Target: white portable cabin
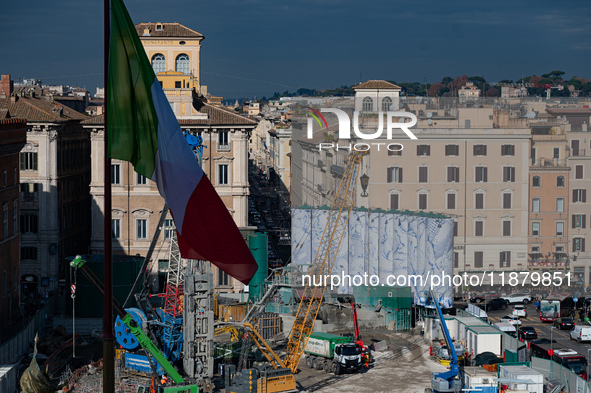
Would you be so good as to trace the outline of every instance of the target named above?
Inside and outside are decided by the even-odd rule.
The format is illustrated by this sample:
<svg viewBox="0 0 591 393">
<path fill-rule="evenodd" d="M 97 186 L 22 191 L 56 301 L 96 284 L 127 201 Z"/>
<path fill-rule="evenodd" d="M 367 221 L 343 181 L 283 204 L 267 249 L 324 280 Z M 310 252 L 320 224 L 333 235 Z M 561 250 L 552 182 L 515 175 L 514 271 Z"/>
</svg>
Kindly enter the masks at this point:
<svg viewBox="0 0 591 393">
<path fill-rule="evenodd" d="M 501 351 L 502 333 L 497 329 L 491 326 L 479 326 L 475 327 L 469 327 L 467 331 L 467 351 L 473 359 L 477 355 L 484 352 L 491 352 L 500 357 L 501 355 Z"/>
<path fill-rule="evenodd" d="M 469 327 L 474 327 L 491 326 L 486 322 L 476 317 L 456 316 L 455 319 L 454 330 L 450 329 L 450 334 L 454 340 L 459 341 L 465 341 L 467 338 L 467 332 Z"/>
<path fill-rule="evenodd" d="M 534 393 L 544 393 L 544 375 L 528 367 L 522 365 L 516 366 L 504 366 L 500 363 L 499 368 L 499 381 L 500 383 L 508 386 L 513 391 L 519 390 Z M 519 380 L 524 380 L 521 384 Z"/>
<path fill-rule="evenodd" d="M 460 368 L 460 377 L 463 383 L 464 389 L 466 391 L 470 390 L 471 391 L 483 393 L 498 393 L 497 373 L 489 371 L 480 366 L 478 367 L 466 367 Z"/>
<path fill-rule="evenodd" d="M 444 334 L 440 326 L 440 321 L 438 316 L 425 316 L 424 323 L 424 337 L 427 341 L 440 340 L 444 340 Z M 451 334 L 450 327 L 454 325 L 455 321 L 454 316 L 444 315 L 444 319 L 448 328 Z"/>
</svg>

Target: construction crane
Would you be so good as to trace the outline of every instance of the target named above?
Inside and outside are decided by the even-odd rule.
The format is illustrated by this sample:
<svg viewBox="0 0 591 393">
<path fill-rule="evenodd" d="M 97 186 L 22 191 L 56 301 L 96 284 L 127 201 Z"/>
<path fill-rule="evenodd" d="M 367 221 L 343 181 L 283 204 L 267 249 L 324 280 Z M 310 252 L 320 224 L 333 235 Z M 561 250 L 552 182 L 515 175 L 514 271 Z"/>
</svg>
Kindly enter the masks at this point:
<svg viewBox="0 0 591 393">
<path fill-rule="evenodd" d="M 228 369 L 228 374 L 232 375 L 231 380 L 233 387 L 227 392 L 242 392 L 240 381 L 244 381 L 242 387 L 246 386 L 248 380 L 253 380 L 249 370 L 245 370 L 246 358 L 250 342 L 254 342 L 276 372 L 278 377 L 284 377 L 281 384 L 269 384 L 269 374 L 261 374 L 262 381 L 258 386 L 266 392 L 284 392 L 289 390 L 292 385 L 293 375 L 297 371 L 297 367 L 311 333 L 326 291 L 326 286 L 312 286 L 310 281 L 305 288 L 299 305 L 286 349 L 286 355 L 283 359 L 279 358 L 260 336 L 253 326 L 258 317 L 263 311 L 274 290 L 273 285 L 265 295 L 249 312 L 245 318 L 244 326 L 250 329 L 249 339 L 244 342 L 238 367 L 238 373 L 234 374 L 233 368 Z M 311 278 L 331 274 L 354 204 L 359 170 L 363 158 L 369 151 L 355 151 L 349 157 L 342 179 L 336 192 L 328 218 L 314 261 L 308 272 Z"/>
<path fill-rule="evenodd" d="M 314 277 L 319 278 L 331 274 L 340 245 L 346 230 L 351 211 L 354 205 L 357 182 L 360 167 L 363 157 L 370 153 L 366 151 L 355 151 L 350 156 L 342 179 L 338 188 L 313 262 L 308 272 L 312 279 L 305 287 L 296 315 L 289 339 L 284 360 L 285 365 L 295 373 L 302 355 L 315 323 L 327 286 L 313 286 Z"/>
</svg>

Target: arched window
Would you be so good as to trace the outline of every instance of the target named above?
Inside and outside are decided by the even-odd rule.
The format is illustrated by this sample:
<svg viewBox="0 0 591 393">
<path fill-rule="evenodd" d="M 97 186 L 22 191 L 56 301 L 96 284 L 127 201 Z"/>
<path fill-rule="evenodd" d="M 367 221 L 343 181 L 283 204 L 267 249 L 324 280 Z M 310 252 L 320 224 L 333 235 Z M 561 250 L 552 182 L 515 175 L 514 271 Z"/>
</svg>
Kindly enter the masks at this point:
<svg viewBox="0 0 591 393">
<path fill-rule="evenodd" d="M 366 112 L 370 112 L 373 111 L 373 101 L 371 98 L 367 97 L 364 97 L 362 103 L 362 111 Z"/>
<path fill-rule="evenodd" d="M 152 61 L 151 61 L 154 72 L 157 74 L 161 72 L 165 72 L 166 70 L 166 60 L 164 55 L 160 54 L 156 54 L 152 57 Z"/>
<path fill-rule="evenodd" d="M 184 54 L 181 54 L 177 56 L 176 60 L 175 69 L 177 72 L 181 72 L 184 74 L 190 74 L 190 59 L 188 55 Z"/>
<path fill-rule="evenodd" d="M 565 177 L 563 176 L 557 176 L 557 180 L 556 187 L 560 188 L 564 188 L 565 186 Z"/>
<path fill-rule="evenodd" d="M 541 180 L 540 176 L 533 176 L 532 179 L 532 187 L 541 187 Z"/>
<path fill-rule="evenodd" d="M 390 111 L 392 109 L 390 108 L 392 105 L 392 99 L 389 97 L 384 97 L 382 100 L 381 110 L 384 112 Z"/>
</svg>

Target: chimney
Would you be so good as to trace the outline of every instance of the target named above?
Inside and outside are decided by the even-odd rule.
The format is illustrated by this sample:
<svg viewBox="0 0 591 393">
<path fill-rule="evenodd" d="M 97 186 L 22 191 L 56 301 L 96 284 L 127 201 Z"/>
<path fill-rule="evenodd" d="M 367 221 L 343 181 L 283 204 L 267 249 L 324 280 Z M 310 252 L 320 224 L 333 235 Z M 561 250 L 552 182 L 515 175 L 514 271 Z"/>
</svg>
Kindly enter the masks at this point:
<svg viewBox="0 0 591 393">
<path fill-rule="evenodd" d="M 150 36 L 150 32 L 149 28 L 145 28 L 144 31 L 143 36 Z"/>
<path fill-rule="evenodd" d="M 10 77 L 9 73 L 5 75 L 1 75 L 0 80 L 0 92 L 5 91 L 3 92 L 7 95 L 5 96 L 10 96 L 12 94 L 13 90 L 13 83 L 10 78 Z"/>
</svg>

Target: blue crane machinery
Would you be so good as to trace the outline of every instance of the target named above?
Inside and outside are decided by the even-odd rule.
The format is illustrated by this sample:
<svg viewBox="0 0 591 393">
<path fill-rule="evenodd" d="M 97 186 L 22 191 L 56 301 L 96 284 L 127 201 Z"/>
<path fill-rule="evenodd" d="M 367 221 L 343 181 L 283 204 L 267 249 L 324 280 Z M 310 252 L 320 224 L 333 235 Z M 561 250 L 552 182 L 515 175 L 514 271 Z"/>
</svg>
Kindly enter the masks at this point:
<svg viewBox="0 0 591 393">
<path fill-rule="evenodd" d="M 444 333 L 445 342 L 451 353 L 450 370 L 440 373 L 433 373 L 431 384 L 431 391 L 437 393 L 462 392 L 462 382 L 458 379 L 459 369 L 459 364 L 457 355 L 447 326 L 437 298 L 434 291 L 432 289 L 430 292 L 431 299 L 434 304 L 437 311 L 441 326 Z"/>
</svg>

